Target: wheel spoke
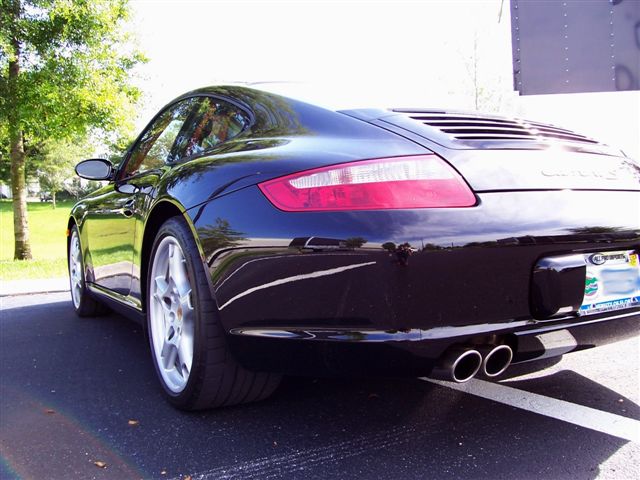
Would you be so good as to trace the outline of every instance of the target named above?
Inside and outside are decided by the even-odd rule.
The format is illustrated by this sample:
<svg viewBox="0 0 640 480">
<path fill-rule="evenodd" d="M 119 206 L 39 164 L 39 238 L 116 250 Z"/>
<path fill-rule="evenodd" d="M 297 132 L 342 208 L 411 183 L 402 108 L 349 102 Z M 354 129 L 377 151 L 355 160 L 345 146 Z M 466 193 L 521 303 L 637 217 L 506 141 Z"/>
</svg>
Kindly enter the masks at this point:
<svg viewBox="0 0 640 480">
<path fill-rule="evenodd" d="M 158 268 L 158 274 L 162 274 L 163 277 L 168 284 L 169 284 L 171 280 L 170 263 L 170 254 L 172 246 L 170 245 L 164 250 L 166 251 L 161 251 L 157 252 L 157 257 L 159 265 Z"/>
<path fill-rule="evenodd" d="M 173 254 L 170 258 L 170 274 L 180 296 L 184 295 L 186 290 L 190 288 L 187 274 L 185 266 L 185 259 L 179 250 L 175 247 Z"/>
<path fill-rule="evenodd" d="M 177 370 L 183 378 L 187 379 L 190 372 L 191 364 L 192 352 L 186 352 L 183 346 L 177 350 L 178 354 L 178 359 Z"/>
<path fill-rule="evenodd" d="M 155 278 L 155 294 L 160 301 L 169 293 L 170 287 L 170 283 L 163 276 L 159 276 Z"/>
<path fill-rule="evenodd" d="M 178 351 L 176 347 L 173 343 L 169 341 L 165 341 L 162 348 L 161 359 L 162 357 L 163 366 L 166 370 L 170 370 L 175 367 L 175 362 L 177 357 Z"/>
<path fill-rule="evenodd" d="M 76 241 L 74 243 L 74 259 L 77 265 L 79 265 L 80 264 L 81 256 L 80 248 L 78 239 L 76 237 Z"/>
<path fill-rule="evenodd" d="M 179 304 L 183 311 L 183 315 L 187 315 L 187 313 L 193 310 L 191 295 L 192 291 L 189 284 L 185 289 L 186 290 L 184 293 L 180 293 Z"/>
</svg>

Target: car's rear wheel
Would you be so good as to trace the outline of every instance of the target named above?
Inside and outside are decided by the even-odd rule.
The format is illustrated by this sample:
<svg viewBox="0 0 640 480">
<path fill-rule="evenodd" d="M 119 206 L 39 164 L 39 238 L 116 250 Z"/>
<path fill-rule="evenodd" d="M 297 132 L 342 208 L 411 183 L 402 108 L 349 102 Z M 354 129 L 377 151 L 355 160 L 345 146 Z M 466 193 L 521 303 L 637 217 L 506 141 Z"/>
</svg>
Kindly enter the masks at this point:
<svg viewBox="0 0 640 480">
<path fill-rule="evenodd" d="M 217 308 L 211 294 L 197 247 L 185 220 L 175 216 L 164 223 L 156 236 L 151 254 L 147 278 L 147 326 L 153 362 L 165 394 L 175 406 L 188 410 L 211 408 L 255 401 L 266 398 L 276 389 L 280 381 L 280 376 L 275 374 L 249 371 L 238 364 L 229 352 L 223 330 L 218 318 Z"/>
<path fill-rule="evenodd" d="M 88 290 L 85 282 L 84 267 L 79 232 L 77 226 L 73 225 L 70 232 L 68 259 L 71 297 L 74 309 L 77 315 L 81 317 L 87 317 L 100 315 L 107 312 L 108 308 L 97 300 L 93 298 Z"/>
</svg>

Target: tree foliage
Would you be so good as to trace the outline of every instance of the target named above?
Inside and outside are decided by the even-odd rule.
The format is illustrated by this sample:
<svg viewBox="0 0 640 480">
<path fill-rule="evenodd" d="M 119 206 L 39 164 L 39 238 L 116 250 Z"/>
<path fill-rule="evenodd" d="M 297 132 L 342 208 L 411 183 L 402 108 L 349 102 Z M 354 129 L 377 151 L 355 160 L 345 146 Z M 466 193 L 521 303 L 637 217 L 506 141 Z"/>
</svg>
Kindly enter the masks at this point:
<svg viewBox="0 0 640 480">
<path fill-rule="evenodd" d="M 36 173 L 42 189 L 51 193 L 53 205 L 54 209 L 56 205 L 56 194 L 64 189 L 67 183 L 74 178 L 74 167 L 80 160 L 89 156 L 91 152 L 84 145 L 81 138 L 73 140 L 55 140 L 47 142 L 45 149 L 42 155 L 42 160 L 38 163 Z"/>
<path fill-rule="evenodd" d="M 216 218 L 215 224 L 205 226 L 198 229 L 198 234 L 201 239 L 203 247 L 208 251 L 213 251 L 236 246 L 246 239 L 243 236 L 243 232 L 237 231 L 232 228 L 228 220 L 221 218 Z"/>
<path fill-rule="evenodd" d="M 0 21 L 0 110 L 3 120 L 8 117 L 9 82 L 8 67 L 11 59 L 20 63 L 17 95 L 19 124 L 11 127 L 22 129 L 26 138 L 41 140 L 52 138 L 63 138 L 86 133 L 88 129 L 99 128 L 109 132 L 126 127 L 133 117 L 133 105 L 139 96 L 139 90 L 130 84 L 130 70 L 145 58 L 141 54 L 128 46 L 129 38 L 122 28 L 123 24 L 130 16 L 126 0 L 2 0 Z M 19 41 L 19 52 L 12 48 L 12 40 Z M 18 4 L 17 17 L 14 12 Z"/>
<path fill-rule="evenodd" d="M 127 0 L 0 0 L 0 121 L 4 126 L 0 128 L 1 156 L 11 158 L 11 179 L 14 202 L 14 225 L 16 232 L 16 258 L 30 258 L 30 251 L 26 218 L 25 173 L 34 151 L 53 141 L 62 141 L 79 136 L 86 137 L 90 133 L 110 139 L 114 133 L 130 128 L 133 116 L 133 107 L 141 93 L 130 81 L 132 69 L 145 58 L 132 46 L 128 35 L 123 28 L 130 15 Z"/>
<path fill-rule="evenodd" d="M 10 167 L 11 163 L 9 147 L 9 141 L 7 125 L 5 121 L 0 121 L 0 184 L 10 184 Z M 0 102 L 2 102 L 1 97 Z"/>
</svg>

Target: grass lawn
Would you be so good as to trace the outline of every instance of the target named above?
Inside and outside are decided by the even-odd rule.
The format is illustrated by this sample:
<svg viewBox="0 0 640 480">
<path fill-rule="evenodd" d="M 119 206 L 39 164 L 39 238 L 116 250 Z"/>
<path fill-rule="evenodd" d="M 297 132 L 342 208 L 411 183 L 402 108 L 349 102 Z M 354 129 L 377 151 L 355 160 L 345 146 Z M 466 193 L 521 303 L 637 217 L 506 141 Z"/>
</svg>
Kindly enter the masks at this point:
<svg viewBox="0 0 640 480">
<path fill-rule="evenodd" d="M 1 200 L 0 205 L 0 280 L 63 277 L 67 275 L 66 256 L 66 231 L 69 212 L 73 205 L 74 201 L 57 202 L 57 208 L 53 210 L 52 203 L 28 202 L 28 217 L 33 261 L 13 261 L 14 248 L 12 204 L 10 200 Z"/>
</svg>

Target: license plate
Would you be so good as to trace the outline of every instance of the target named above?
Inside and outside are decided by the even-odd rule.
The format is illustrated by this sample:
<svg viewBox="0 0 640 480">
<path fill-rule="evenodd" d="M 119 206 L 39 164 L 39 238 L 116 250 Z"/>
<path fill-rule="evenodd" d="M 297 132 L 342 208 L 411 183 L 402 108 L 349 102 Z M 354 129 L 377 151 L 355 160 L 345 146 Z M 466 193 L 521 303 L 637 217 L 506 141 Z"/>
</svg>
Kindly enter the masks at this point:
<svg viewBox="0 0 640 480">
<path fill-rule="evenodd" d="M 585 255 L 586 269 L 585 290 L 582 305 L 578 311 L 578 315 L 587 315 L 629 308 L 640 305 L 640 263 L 638 254 L 634 251 L 618 251 L 614 252 L 604 252 Z"/>
</svg>

